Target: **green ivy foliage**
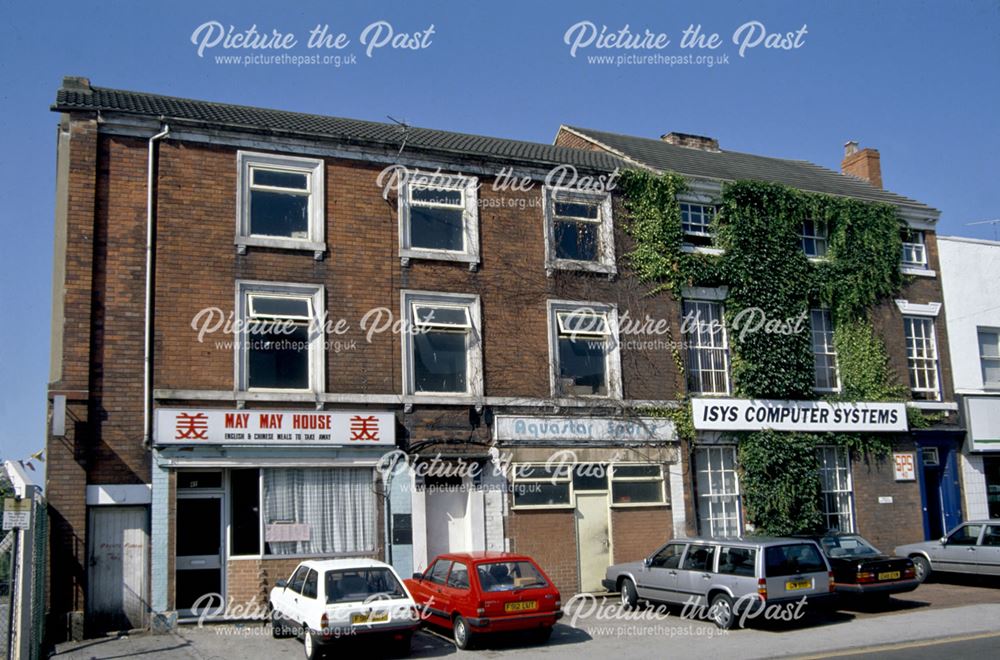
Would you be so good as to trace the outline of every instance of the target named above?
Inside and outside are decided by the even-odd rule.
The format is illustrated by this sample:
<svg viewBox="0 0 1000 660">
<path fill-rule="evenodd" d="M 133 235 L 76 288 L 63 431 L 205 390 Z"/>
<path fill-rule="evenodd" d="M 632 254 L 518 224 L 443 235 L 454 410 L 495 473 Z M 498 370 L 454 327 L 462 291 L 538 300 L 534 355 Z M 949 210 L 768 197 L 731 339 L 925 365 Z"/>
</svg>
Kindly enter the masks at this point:
<svg viewBox="0 0 1000 660">
<path fill-rule="evenodd" d="M 805 192 L 774 183 L 742 180 L 724 185 L 714 229 L 721 256 L 682 252 L 683 235 L 678 194 L 688 189 L 682 176 L 630 170 L 621 179 L 635 247 L 627 257 L 640 278 L 680 298 L 682 286 L 728 286 L 725 309 L 735 394 L 750 398 L 814 399 L 809 308 L 821 306 L 831 309 L 843 399 L 876 401 L 903 400 L 907 389 L 895 382 L 883 341 L 873 331 L 868 314 L 875 305 L 899 291 L 904 282 L 898 266 L 903 223 L 891 205 Z M 764 431 L 739 434 L 741 487 L 748 514 L 759 533 L 776 534 L 810 531 L 819 525 L 819 481 L 815 445 L 836 443 L 858 453 L 886 454 L 891 441 L 879 435 L 779 433 Z M 803 253 L 799 232 L 806 219 L 827 224 L 828 248 L 825 260 L 811 261 Z M 681 409 L 672 413 L 684 434 L 694 435 L 686 399 Z M 772 331 L 740 332 L 743 327 L 760 320 L 758 309 L 773 323 Z"/>
</svg>

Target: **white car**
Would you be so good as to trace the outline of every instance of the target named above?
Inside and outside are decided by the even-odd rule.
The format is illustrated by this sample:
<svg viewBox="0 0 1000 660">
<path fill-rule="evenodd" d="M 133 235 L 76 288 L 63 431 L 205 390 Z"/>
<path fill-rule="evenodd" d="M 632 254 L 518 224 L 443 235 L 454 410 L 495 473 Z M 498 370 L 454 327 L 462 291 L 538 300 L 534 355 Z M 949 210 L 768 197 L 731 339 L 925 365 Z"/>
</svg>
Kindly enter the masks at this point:
<svg viewBox="0 0 1000 660">
<path fill-rule="evenodd" d="M 389 638 L 399 654 L 408 654 L 412 635 L 420 623 L 419 612 L 409 592 L 393 568 L 384 562 L 368 559 L 340 559 L 301 562 L 288 580 L 278 580 L 270 593 L 269 601 L 273 637 L 302 636 L 306 657 L 310 660 L 319 656 L 324 647 L 342 639 L 373 635 Z"/>
</svg>

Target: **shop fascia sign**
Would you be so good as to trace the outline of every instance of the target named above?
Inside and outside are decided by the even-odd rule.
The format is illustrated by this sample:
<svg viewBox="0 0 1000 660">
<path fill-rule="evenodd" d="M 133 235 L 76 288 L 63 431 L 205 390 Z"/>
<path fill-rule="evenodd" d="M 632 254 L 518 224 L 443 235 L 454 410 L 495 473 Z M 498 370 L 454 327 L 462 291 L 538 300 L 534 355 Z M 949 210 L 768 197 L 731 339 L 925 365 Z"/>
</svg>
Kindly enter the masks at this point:
<svg viewBox="0 0 1000 660">
<path fill-rule="evenodd" d="M 696 430 L 713 431 L 749 431 L 762 430 L 816 432 L 906 432 L 908 428 L 905 403 L 766 400 L 723 398 L 694 398 L 692 402 L 693 423 Z"/>
<path fill-rule="evenodd" d="M 383 446 L 395 446 L 395 418 L 392 412 L 364 412 L 284 410 L 236 410 L 180 408 L 160 408 L 156 411 L 154 427 L 154 442 L 158 445 L 237 445 L 286 446 L 313 445 L 359 447 Z"/>
<path fill-rule="evenodd" d="M 546 440 L 553 441 L 660 442 L 672 441 L 676 439 L 674 424 L 669 419 L 646 417 L 624 418 L 497 415 L 495 427 L 496 439 L 510 441 L 531 441 Z"/>
</svg>

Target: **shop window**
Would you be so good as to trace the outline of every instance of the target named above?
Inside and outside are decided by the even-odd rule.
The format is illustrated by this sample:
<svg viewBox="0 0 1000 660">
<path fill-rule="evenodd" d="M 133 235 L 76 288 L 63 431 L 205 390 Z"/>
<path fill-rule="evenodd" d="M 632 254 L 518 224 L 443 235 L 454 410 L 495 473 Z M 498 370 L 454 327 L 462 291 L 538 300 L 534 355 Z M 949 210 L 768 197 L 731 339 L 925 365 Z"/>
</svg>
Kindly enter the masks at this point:
<svg viewBox="0 0 1000 660">
<path fill-rule="evenodd" d="M 230 471 L 230 524 L 231 528 L 230 551 L 231 555 L 260 555 L 260 480 L 259 469 L 253 469 L 235 469 Z"/>
<path fill-rule="evenodd" d="M 933 319 L 926 317 L 903 316 L 910 383 L 914 398 L 937 400 L 940 396 L 938 373 L 938 360 L 935 331 Z"/>
<path fill-rule="evenodd" d="M 265 553 L 271 555 L 355 554 L 371 552 L 375 549 L 376 505 L 372 470 L 362 468 L 276 468 L 263 470 L 263 497 L 265 530 Z"/>
<path fill-rule="evenodd" d="M 828 226 L 826 222 L 821 220 L 808 219 L 804 221 L 800 230 L 800 239 L 803 251 L 807 257 L 814 258 L 826 258 L 828 247 Z"/>
<path fill-rule="evenodd" d="M 989 517 L 1000 519 L 1000 457 L 984 457 L 983 462 L 985 480 L 986 486 Z"/>
<path fill-rule="evenodd" d="M 435 259 L 479 263 L 478 179 L 470 177 L 442 174 L 433 176 L 414 175 L 404 183 L 400 196 L 400 256 L 406 260 L 413 258 Z"/>
<path fill-rule="evenodd" d="M 589 303 L 568 303 L 549 301 L 550 351 L 552 363 L 553 396 L 588 396 L 621 398 L 621 387 L 619 345 L 614 331 L 617 326 L 616 310 L 613 306 Z"/>
<path fill-rule="evenodd" d="M 243 249 L 248 245 L 310 250 L 318 252 L 325 250 L 324 237 L 324 220 L 323 161 L 240 151 L 238 155 L 239 176 L 238 183 L 238 222 L 236 243 Z"/>
<path fill-rule="evenodd" d="M 1000 388 L 1000 330 L 993 328 L 984 328 L 980 327 L 977 331 L 982 374 L 984 388 Z"/>
<path fill-rule="evenodd" d="M 727 338 L 723 318 L 723 307 L 721 303 L 709 301 L 685 300 L 683 304 L 683 322 L 688 361 L 688 387 L 692 393 L 725 395 L 729 393 L 729 356 Z"/>
<path fill-rule="evenodd" d="M 840 388 L 836 350 L 834 343 L 834 332 L 831 313 L 829 309 L 814 309 L 810 311 L 812 347 L 814 359 L 814 390 L 821 392 L 838 392 Z"/>
<path fill-rule="evenodd" d="M 548 466 L 519 464 L 513 467 L 513 507 L 518 508 L 572 508 L 570 467 L 562 465 Z"/>
<path fill-rule="evenodd" d="M 546 188 L 544 192 L 547 233 L 547 269 L 586 270 L 600 272 L 615 272 L 615 259 L 611 196 L 607 193 L 595 193 L 559 188 Z"/>
<path fill-rule="evenodd" d="M 612 504 L 617 505 L 659 505 L 665 503 L 665 485 L 661 465 L 639 464 L 640 465 L 616 464 L 612 468 Z"/>
<path fill-rule="evenodd" d="M 602 464 L 577 464 L 573 466 L 572 480 L 574 492 L 587 491 L 608 491 L 608 480 L 609 466 Z"/>
<path fill-rule="evenodd" d="M 699 447 L 696 452 L 699 525 L 702 535 L 717 537 L 734 537 L 742 534 L 741 501 L 738 478 L 736 470 L 737 452 L 734 446 Z"/>
<path fill-rule="evenodd" d="M 239 310 L 241 320 L 237 356 L 237 370 L 240 390 L 284 390 L 321 392 L 324 385 L 324 340 L 321 321 L 324 317 L 322 285 L 309 285 L 251 282 L 237 282 Z"/>
<path fill-rule="evenodd" d="M 403 311 L 409 331 L 403 333 L 405 370 L 404 379 L 406 394 L 448 394 L 472 396 L 482 396 L 482 358 L 479 301 L 478 296 L 403 292 Z"/>
<path fill-rule="evenodd" d="M 819 464 L 821 495 L 820 509 L 823 516 L 824 530 L 851 533 L 855 531 L 853 511 L 853 490 L 852 486 L 849 453 L 845 447 L 823 446 L 817 448 L 817 456 Z"/>
</svg>

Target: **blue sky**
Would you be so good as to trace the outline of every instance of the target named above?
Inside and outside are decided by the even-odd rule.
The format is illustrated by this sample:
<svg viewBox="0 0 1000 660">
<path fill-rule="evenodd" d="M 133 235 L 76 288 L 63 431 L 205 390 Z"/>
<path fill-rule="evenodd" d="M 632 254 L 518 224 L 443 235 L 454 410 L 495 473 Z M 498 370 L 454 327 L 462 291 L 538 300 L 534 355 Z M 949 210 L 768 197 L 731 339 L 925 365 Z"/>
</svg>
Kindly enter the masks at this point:
<svg viewBox="0 0 1000 660">
<path fill-rule="evenodd" d="M 994 238 L 998 228 L 967 223 L 1000 217 L 1000 135 L 996 123 L 1000 103 L 1000 4 L 995 0 L 972 2 L 697 2 L 446 2 L 142 3 L 118 0 L 63 5 L 7 0 L 0 11 L 0 128 L 6 157 L 0 160 L 0 197 L 5 240 L 0 243 L 0 310 L 0 458 L 22 458 L 43 446 L 49 334 L 56 115 L 48 111 L 63 75 L 87 75 L 95 85 L 373 120 L 391 116 L 421 126 L 549 142 L 563 123 L 652 137 L 672 130 L 716 137 L 724 149 L 807 160 L 837 169 L 847 138 L 880 149 L 885 187 L 943 210 L 939 233 Z M 358 56 L 358 63 L 337 68 L 329 65 L 231 65 L 215 63 L 214 56 L 263 52 L 209 48 L 200 59 L 190 37 L 198 26 L 209 21 L 294 34 L 300 44 L 287 53 L 308 56 L 307 33 L 320 23 L 351 40 L 338 54 Z M 588 65 L 586 55 L 618 55 L 626 52 L 588 47 L 571 56 L 563 34 L 579 20 L 635 32 L 666 33 L 672 43 L 657 53 L 681 56 L 678 40 L 690 23 L 719 34 L 723 44 L 712 54 L 729 56 L 729 63 L 709 68 L 697 65 Z M 369 59 L 358 41 L 364 28 L 380 19 L 389 22 L 395 35 L 435 28 L 424 50 L 377 48 Z M 757 20 L 772 34 L 807 30 L 797 50 L 750 48 L 741 59 L 731 39 L 738 26 Z"/>
</svg>

